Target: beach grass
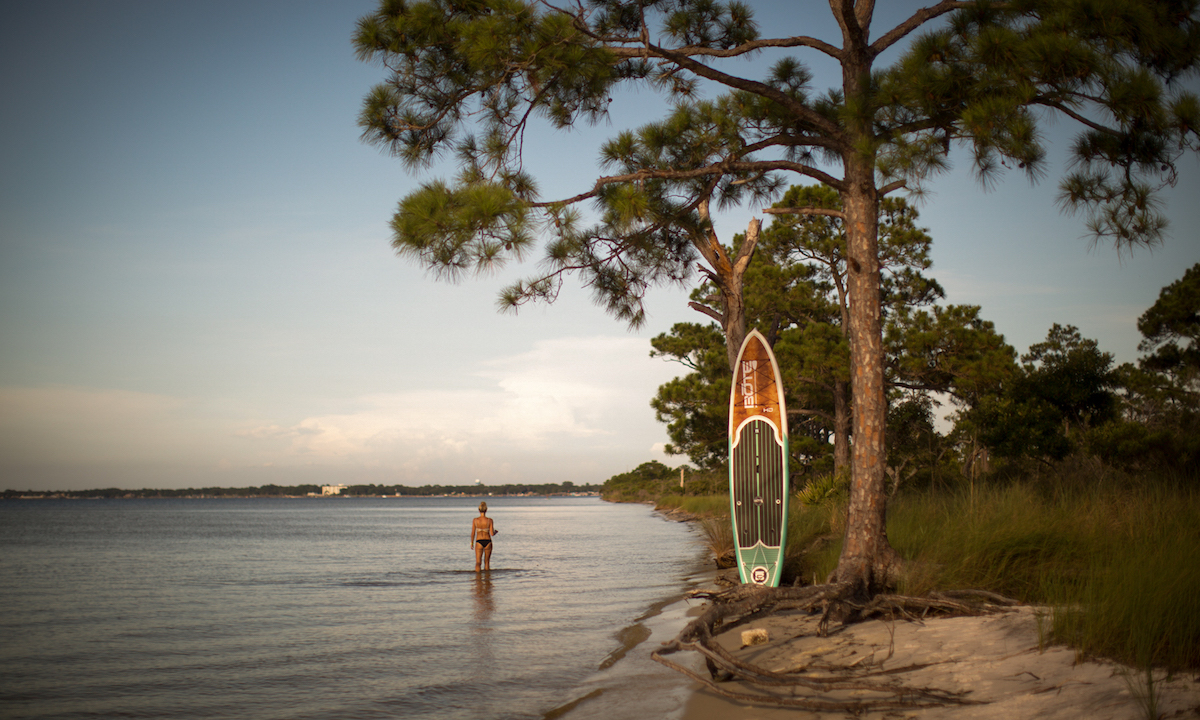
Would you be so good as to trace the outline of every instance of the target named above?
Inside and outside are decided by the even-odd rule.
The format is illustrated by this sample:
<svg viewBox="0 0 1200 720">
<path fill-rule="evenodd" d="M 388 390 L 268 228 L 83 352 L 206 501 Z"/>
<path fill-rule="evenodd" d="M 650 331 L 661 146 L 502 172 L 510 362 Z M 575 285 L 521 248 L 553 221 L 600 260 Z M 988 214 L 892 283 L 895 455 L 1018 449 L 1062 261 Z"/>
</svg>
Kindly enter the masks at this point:
<svg viewBox="0 0 1200 720">
<path fill-rule="evenodd" d="M 681 495 L 674 494 L 661 496 L 656 502 L 656 509 L 678 509 L 697 516 L 706 517 L 728 517 L 730 510 L 730 503 L 728 495 Z"/>
<path fill-rule="evenodd" d="M 1154 487 L 1112 498 L 1110 502 L 1094 502 L 1093 516 L 1080 520 L 1091 542 L 1087 556 L 1076 572 L 1046 579 L 1045 597 L 1054 610 L 1054 637 L 1090 655 L 1113 657 L 1140 668 L 1200 669 L 1200 491 L 1183 492 Z"/>
<path fill-rule="evenodd" d="M 1128 483 L 1101 482 L 1088 486 L 1028 482 L 992 487 L 975 487 L 971 492 L 918 494 L 896 499 L 889 511 L 889 540 L 908 562 L 899 591 L 909 595 L 950 588 L 983 588 L 1051 608 L 1053 638 L 1089 655 L 1113 658 L 1138 667 L 1200 668 L 1200 491 L 1170 483 L 1141 481 Z"/>
<path fill-rule="evenodd" d="M 899 590 L 905 594 L 919 595 L 945 588 L 984 588 L 1027 602 L 1045 601 L 1042 592 L 1046 580 L 1076 573 L 1090 551 L 1091 540 L 1079 518 L 1079 509 L 1070 502 L 1047 502 L 1037 490 L 1027 485 L 1013 485 L 1001 488 L 975 488 L 973 492 L 929 493 L 899 497 L 889 507 L 888 534 L 892 545 L 908 563 Z"/>
<path fill-rule="evenodd" d="M 784 582 L 799 582 L 803 584 L 821 584 L 836 567 L 841 548 L 841 535 L 844 531 L 845 499 L 836 498 L 816 506 L 805 506 L 795 500 L 790 504 L 784 566 Z"/>
</svg>

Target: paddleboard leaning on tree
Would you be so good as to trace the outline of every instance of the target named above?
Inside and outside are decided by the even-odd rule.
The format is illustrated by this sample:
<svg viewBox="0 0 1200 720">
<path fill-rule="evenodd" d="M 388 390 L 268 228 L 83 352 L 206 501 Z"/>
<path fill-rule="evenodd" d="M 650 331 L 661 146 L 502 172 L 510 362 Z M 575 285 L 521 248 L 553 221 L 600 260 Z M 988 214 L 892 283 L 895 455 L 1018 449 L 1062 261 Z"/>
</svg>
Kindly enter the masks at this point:
<svg viewBox="0 0 1200 720">
<path fill-rule="evenodd" d="M 778 587 L 786 542 L 786 522 L 788 506 L 788 438 L 784 397 L 778 365 L 767 341 L 757 330 L 752 330 L 746 337 L 735 363 L 729 413 L 730 487 L 731 512 L 739 573 L 742 583 Z"/>
</svg>

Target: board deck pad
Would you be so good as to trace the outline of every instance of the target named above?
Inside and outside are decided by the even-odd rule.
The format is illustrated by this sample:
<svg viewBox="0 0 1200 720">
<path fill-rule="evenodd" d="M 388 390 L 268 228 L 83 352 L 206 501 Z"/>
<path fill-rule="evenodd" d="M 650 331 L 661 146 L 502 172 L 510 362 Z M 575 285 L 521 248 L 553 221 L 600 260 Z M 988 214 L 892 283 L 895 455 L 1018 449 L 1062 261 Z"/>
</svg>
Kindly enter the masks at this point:
<svg viewBox="0 0 1200 720">
<path fill-rule="evenodd" d="M 736 363 L 731 394 L 729 419 L 730 475 L 731 512 L 740 579 L 744 583 L 778 587 L 786 538 L 786 522 L 788 506 L 788 449 L 786 412 L 778 365 L 764 337 L 758 331 L 751 331 L 744 341 Z"/>
</svg>

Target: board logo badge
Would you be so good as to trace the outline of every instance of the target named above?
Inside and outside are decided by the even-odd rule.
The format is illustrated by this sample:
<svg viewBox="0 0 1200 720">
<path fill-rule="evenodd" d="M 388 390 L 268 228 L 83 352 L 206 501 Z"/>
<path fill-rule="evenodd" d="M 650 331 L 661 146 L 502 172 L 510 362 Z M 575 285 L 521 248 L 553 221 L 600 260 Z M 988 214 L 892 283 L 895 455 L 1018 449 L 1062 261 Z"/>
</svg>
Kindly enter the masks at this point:
<svg viewBox="0 0 1200 720">
<path fill-rule="evenodd" d="M 767 568 L 763 566 L 756 566 L 751 572 L 751 580 L 756 584 L 765 584 L 768 578 L 769 573 Z"/>
<path fill-rule="evenodd" d="M 756 406 L 756 400 L 757 390 L 755 380 L 755 373 L 758 364 L 756 360 L 742 361 L 742 370 L 741 391 L 743 398 L 743 403 L 746 408 L 752 408 Z"/>
</svg>

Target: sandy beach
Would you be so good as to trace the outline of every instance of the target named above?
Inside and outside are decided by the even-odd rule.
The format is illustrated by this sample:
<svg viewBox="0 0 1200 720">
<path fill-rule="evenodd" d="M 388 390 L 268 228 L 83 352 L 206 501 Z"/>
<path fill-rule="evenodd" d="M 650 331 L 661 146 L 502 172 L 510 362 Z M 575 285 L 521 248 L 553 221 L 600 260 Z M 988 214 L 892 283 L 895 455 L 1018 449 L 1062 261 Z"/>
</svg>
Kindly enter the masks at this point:
<svg viewBox="0 0 1200 720">
<path fill-rule="evenodd" d="M 870 621 L 846 626 L 832 625 L 826 638 L 817 635 L 818 616 L 784 610 L 717 635 L 719 643 L 741 660 L 778 672 L 837 667 L 871 668 L 896 683 L 958 695 L 966 704 L 885 710 L 859 713 L 824 712 L 728 699 L 652 660 L 649 653 L 674 639 L 688 621 L 702 614 L 709 604 L 697 598 L 683 598 L 652 608 L 634 627 L 644 630 L 615 664 L 608 666 L 577 690 L 577 698 L 545 716 L 554 720 L 649 718 L 672 720 L 819 720 L 854 717 L 869 720 L 1147 720 L 1145 673 L 1109 660 L 1081 657 L 1074 649 L 1053 642 L 1047 610 L 1023 605 L 998 614 L 972 617 L 940 617 L 914 621 Z M 1200 718 L 1200 673 L 1169 674 L 1155 669 L 1152 677 L 1158 719 Z M 717 590 L 717 576 L 732 573 L 713 570 L 711 564 L 688 581 L 697 590 Z M 679 652 L 668 659 L 707 677 L 703 657 L 694 652 Z M 843 700 L 882 696 L 863 691 L 843 691 L 818 697 Z M 743 631 L 765 630 L 767 643 L 743 646 Z M 735 692 L 761 692 L 734 680 L 720 685 Z M 678 521 L 693 519 L 685 513 L 664 514 Z"/>
<path fill-rule="evenodd" d="M 872 621 L 844 627 L 835 625 L 826 638 L 816 636 L 816 618 L 802 613 L 780 613 L 720 634 L 719 641 L 739 658 L 774 671 L 793 671 L 800 667 L 851 666 L 892 672 L 914 665 L 922 668 L 883 677 L 909 686 L 961 693 L 963 699 L 974 704 L 867 712 L 855 717 L 877 720 L 913 717 L 922 720 L 1012 720 L 1034 718 L 1086 718 L 1090 720 L 1136 720 L 1151 717 L 1137 696 L 1144 695 L 1145 675 L 1108 661 L 1079 658 L 1073 649 L 1044 642 L 1039 642 L 1039 624 L 1048 629 L 1048 620 L 1032 607 L 1020 607 L 1000 615 L 929 619 L 919 622 Z M 845 713 L 815 713 L 800 709 L 753 705 L 726 699 L 694 682 L 695 691 L 686 705 L 683 720 L 791 720 L 850 716 Z M 1200 718 L 1200 683 L 1195 673 L 1168 677 L 1165 671 L 1154 672 L 1158 718 Z M 742 647 L 742 632 L 749 629 L 766 630 L 768 643 Z M 842 699 L 871 696 L 864 691 L 845 691 L 827 696 Z M 738 682 L 722 684 L 738 691 L 747 690 Z"/>
</svg>

